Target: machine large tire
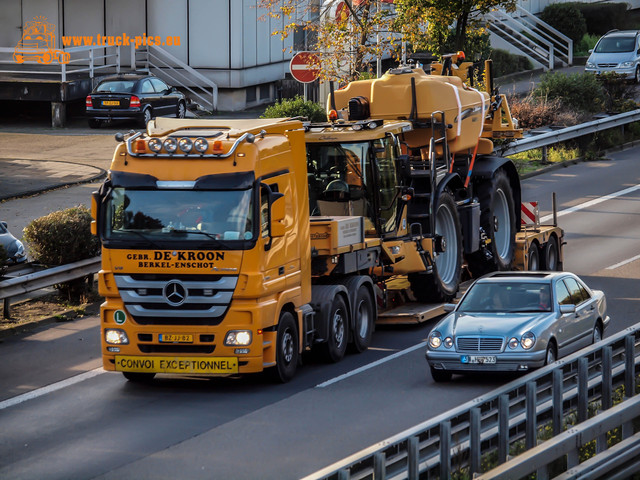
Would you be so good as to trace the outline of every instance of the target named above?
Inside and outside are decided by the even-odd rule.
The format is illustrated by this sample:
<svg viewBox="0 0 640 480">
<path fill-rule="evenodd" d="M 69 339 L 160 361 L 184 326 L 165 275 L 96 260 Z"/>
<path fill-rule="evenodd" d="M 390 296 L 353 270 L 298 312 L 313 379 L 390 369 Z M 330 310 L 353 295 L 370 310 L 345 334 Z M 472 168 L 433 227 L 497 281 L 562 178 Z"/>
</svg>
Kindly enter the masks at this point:
<svg viewBox="0 0 640 480">
<path fill-rule="evenodd" d="M 439 197 L 435 215 L 435 234 L 442 237 L 442 252 L 434 254 L 434 266 L 431 274 L 419 273 L 413 273 L 408 276 L 412 291 L 417 300 L 422 303 L 439 302 L 446 302 L 455 297 L 459 286 L 462 268 L 462 238 L 460 221 L 453 195 L 446 189 Z"/>
<path fill-rule="evenodd" d="M 354 319 L 353 338 L 353 348 L 356 352 L 360 353 L 367 350 L 371 342 L 375 319 L 375 308 L 372 295 L 366 285 L 361 285 L 358 289 L 356 295 L 353 312 Z"/>
<path fill-rule="evenodd" d="M 500 270 L 508 270 L 512 268 L 515 254 L 516 212 L 514 207 L 513 192 L 508 178 L 504 170 L 498 170 L 490 181 L 484 182 L 477 185 L 476 189 L 481 209 L 480 223 L 490 241 L 488 247 L 490 256 L 486 255 L 486 251 L 481 250 L 472 254 L 467 258 L 469 268 L 472 274 L 476 278 L 491 271 Z"/>
<path fill-rule="evenodd" d="M 299 353 L 298 348 L 298 333 L 293 315 L 290 312 L 282 311 L 278 325 L 276 344 L 276 366 L 270 369 L 269 372 L 274 381 L 280 383 L 286 383 L 294 377 L 297 367 Z"/>
<path fill-rule="evenodd" d="M 541 270 L 540 254 L 538 246 L 536 242 L 532 242 L 529 249 L 528 254 L 528 271 L 537 271 Z"/>
<path fill-rule="evenodd" d="M 348 340 L 348 329 L 349 323 L 348 310 L 345 301 L 341 295 L 336 295 L 332 303 L 329 314 L 328 319 L 329 324 L 328 329 L 328 338 L 326 342 L 322 344 L 323 350 L 323 356 L 328 362 L 335 363 L 339 361 L 343 358 L 346 351 Z"/>
</svg>

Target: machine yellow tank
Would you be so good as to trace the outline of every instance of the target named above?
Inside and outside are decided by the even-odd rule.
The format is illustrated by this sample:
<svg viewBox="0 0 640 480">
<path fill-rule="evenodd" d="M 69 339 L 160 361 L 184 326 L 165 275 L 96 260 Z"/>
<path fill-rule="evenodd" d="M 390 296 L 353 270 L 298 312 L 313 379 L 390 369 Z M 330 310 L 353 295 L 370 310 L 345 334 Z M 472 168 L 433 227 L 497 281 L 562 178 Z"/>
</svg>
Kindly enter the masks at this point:
<svg viewBox="0 0 640 480">
<path fill-rule="evenodd" d="M 334 92 L 334 102 L 328 101 L 328 109 L 336 108 L 344 119 L 355 120 L 363 118 L 354 118 L 353 108 L 349 104 L 359 97 L 360 103 L 368 107 L 368 111 L 356 116 L 382 120 L 407 119 L 429 124 L 434 114 L 436 122 L 442 122 L 440 111 L 444 113 L 444 123 L 450 126 L 447 130 L 447 140 L 452 153 L 474 148 L 482 134 L 485 114 L 490 103 L 488 94 L 465 85 L 459 77 L 429 75 L 419 68 L 405 67 L 391 70 L 378 79 L 351 82 L 347 87 Z M 431 138 L 431 128 L 427 128 L 424 138 Z"/>
</svg>

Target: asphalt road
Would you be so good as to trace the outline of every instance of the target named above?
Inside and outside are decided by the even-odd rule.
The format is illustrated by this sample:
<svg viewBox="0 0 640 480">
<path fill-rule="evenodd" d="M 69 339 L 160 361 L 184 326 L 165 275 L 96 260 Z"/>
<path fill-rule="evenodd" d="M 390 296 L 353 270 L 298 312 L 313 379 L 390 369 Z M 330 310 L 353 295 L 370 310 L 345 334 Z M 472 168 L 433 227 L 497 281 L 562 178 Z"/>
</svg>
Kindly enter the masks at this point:
<svg viewBox="0 0 640 480">
<path fill-rule="evenodd" d="M 513 376 L 457 377 L 449 384 L 435 384 L 428 373 L 423 344 L 434 322 L 412 327 L 377 328 L 371 349 L 359 355 L 349 355 L 339 364 L 328 365 L 308 357 L 292 383 L 275 386 L 259 375 L 233 379 L 185 379 L 161 378 L 150 385 L 133 385 L 116 373 L 102 373 L 100 367 L 97 317 L 42 328 L 36 332 L 3 341 L 0 353 L 0 478 L 47 479 L 127 478 L 278 479 L 299 478 L 495 388 Z M 541 200 L 541 215 L 549 214 L 551 193 L 557 191 L 561 225 L 567 233 L 565 268 L 581 275 L 592 286 L 606 291 L 614 331 L 636 324 L 640 278 L 640 252 L 640 189 L 639 148 L 611 155 L 611 160 L 577 164 L 523 181 L 523 200 Z M 27 199 L 5 202 L 1 207 L 14 218 L 33 217 L 53 204 L 72 206 L 93 188 L 80 186 Z"/>
</svg>

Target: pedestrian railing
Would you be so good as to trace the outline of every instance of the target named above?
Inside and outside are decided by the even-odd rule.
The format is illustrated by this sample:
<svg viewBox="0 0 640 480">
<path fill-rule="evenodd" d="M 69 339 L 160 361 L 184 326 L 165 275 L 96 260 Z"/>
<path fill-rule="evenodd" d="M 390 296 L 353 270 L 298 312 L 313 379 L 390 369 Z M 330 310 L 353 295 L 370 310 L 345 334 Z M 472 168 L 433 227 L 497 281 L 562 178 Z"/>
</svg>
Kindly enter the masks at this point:
<svg viewBox="0 0 640 480">
<path fill-rule="evenodd" d="M 603 479 L 614 473 L 635 472 L 640 466 L 640 396 L 636 395 L 638 387 L 637 366 L 640 361 L 640 323 L 605 340 L 488 393 L 310 475 L 304 479 L 340 479 L 451 478 L 456 476 L 488 478 L 521 478 L 535 472 L 539 480 L 557 476 L 575 478 L 595 467 Z"/>
<path fill-rule="evenodd" d="M 29 293 L 56 285 L 62 283 L 93 275 L 100 270 L 101 262 L 101 257 L 95 257 L 64 265 L 50 268 L 44 270 L 26 274 L 0 281 L 0 300 L 4 300 L 3 315 L 6 319 L 10 317 L 10 307 L 11 299 L 24 294 Z"/>
</svg>

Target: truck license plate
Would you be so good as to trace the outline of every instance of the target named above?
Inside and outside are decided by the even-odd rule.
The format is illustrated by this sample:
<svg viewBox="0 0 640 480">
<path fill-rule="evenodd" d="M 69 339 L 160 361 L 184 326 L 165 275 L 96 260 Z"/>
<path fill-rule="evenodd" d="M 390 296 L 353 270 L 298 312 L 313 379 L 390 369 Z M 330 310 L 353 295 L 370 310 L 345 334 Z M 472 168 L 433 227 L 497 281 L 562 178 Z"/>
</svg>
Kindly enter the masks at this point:
<svg viewBox="0 0 640 480">
<path fill-rule="evenodd" d="M 124 356 L 115 356 L 115 371 L 136 372 L 169 373 L 186 374 L 200 373 L 205 374 L 238 374 L 238 359 L 235 357 L 188 357 Z"/>
<path fill-rule="evenodd" d="M 193 343 L 193 335 L 187 334 L 159 334 L 159 341 L 165 343 Z"/>
<path fill-rule="evenodd" d="M 103 106 L 119 106 L 120 104 L 120 102 L 119 101 L 105 100 L 101 102 Z"/>
<path fill-rule="evenodd" d="M 461 358 L 461 363 L 468 364 L 495 364 L 497 359 L 496 356 L 474 356 L 462 355 Z"/>
</svg>

